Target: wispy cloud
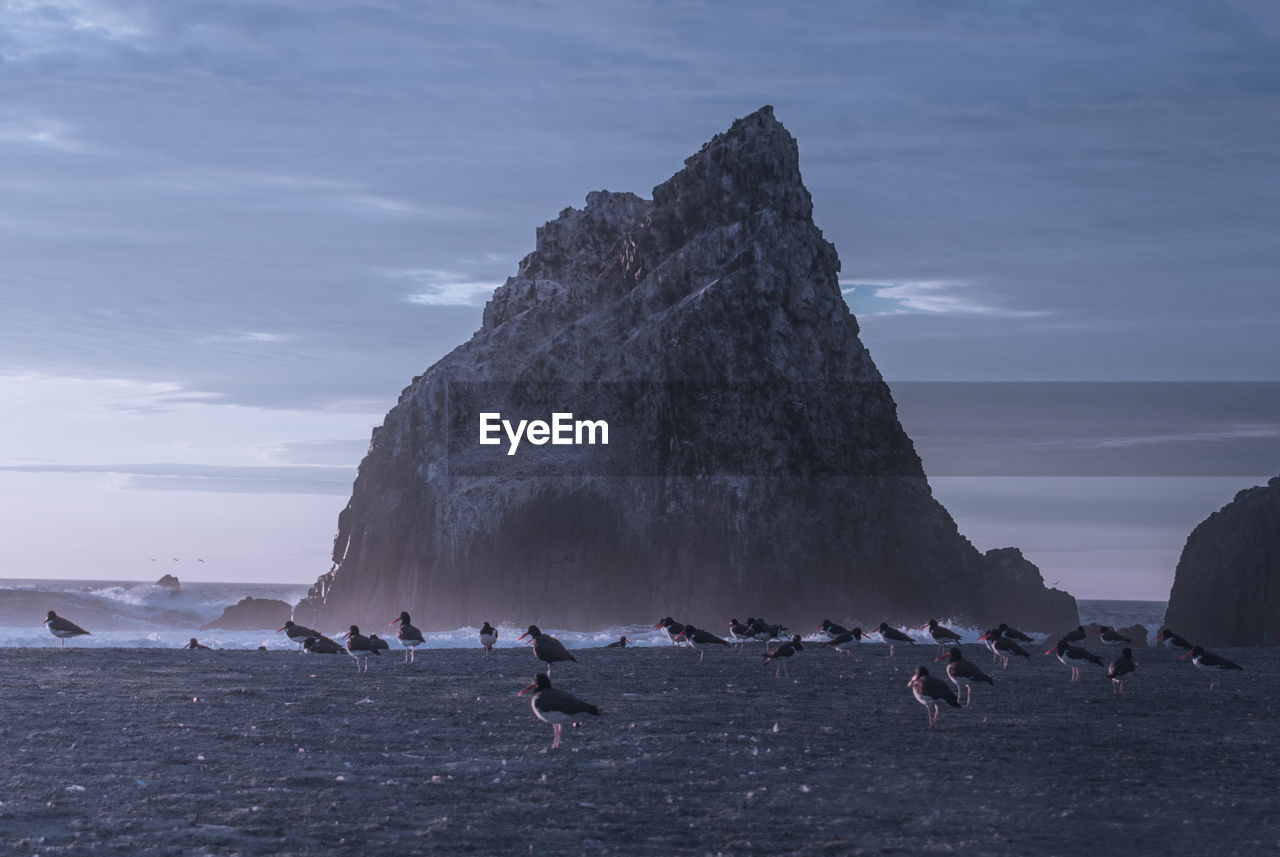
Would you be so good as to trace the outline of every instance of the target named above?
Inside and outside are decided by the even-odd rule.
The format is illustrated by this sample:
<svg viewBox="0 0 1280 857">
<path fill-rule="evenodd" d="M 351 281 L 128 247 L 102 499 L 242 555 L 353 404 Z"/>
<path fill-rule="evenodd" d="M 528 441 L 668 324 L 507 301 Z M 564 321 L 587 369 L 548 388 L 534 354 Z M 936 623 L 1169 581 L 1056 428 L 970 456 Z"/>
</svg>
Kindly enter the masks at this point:
<svg viewBox="0 0 1280 857">
<path fill-rule="evenodd" d="M 112 474 L 125 477 L 119 487 L 128 490 L 157 491 L 198 491 L 224 493 L 349 494 L 356 466 L 220 466 L 162 463 L 121 463 L 117 464 L 44 464 L 0 466 L 0 472 L 55 474 Z"/>
<path fill-rule="evenodd" d="M 477 280 L 463 273 L 436 269 L 407 269 L 387 272 L 390 277 L 412 283 L 413 290 L 404 299 L 414 304 L 438 306 L 482 306 L 501 283 Z"/>
<path fill-rule="evenodd" d="M 1022 310 L 1001 306 L 980 296 L 971 283 L 958 280 L 920 280 L 880 283 L 860 283 L 841 280 L 840 287 L 854 311 L 861 314 L 876 315 L 913 313 L 967 315 L 1014 318 L 1043 316 L 1049 313 L 1042 311 Z M 869 300 L 876 305 L 863 308 L 858 305 Z"/>
</svg>

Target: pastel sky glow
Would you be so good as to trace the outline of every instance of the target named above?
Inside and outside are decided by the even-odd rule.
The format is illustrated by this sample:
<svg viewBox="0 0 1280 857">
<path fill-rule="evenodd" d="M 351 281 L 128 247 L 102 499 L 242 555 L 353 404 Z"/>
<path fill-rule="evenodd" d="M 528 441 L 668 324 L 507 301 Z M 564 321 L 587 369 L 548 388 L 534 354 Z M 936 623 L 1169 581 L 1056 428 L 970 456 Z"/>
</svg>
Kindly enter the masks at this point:
<svg viewBox="0 0 1280 857">
<path fill-rule="evenodd" d="M 100 0 L 0 0 L 0 509 L 9 560 L 0 577 L 247 579 L 308 582 L 328 569 L 331 540 L 370 433 L 412 378 L 476 331 L 485 299 L 533 247 L 535 228 L 598 188 L 648 194 L 711 136 L 766 103 L 796 138 L 817 221 L 842 259 L 841 286 L 884 377 L 895 382 L 1280 382 L 1280 102 L 1280 8 L 1263 0 L 1047 4 L 882 0 L 878 2 L 419 2 Z M 1270 393 L 1235 387 L 1211 409 L 1161 403 L 1110 426 L 1107 393 L 1037 444 L 1143 449 L 1152 465 L 1117 475 L 1071 475 L 1052 465 L 1023 472 L 956 472 L 944 396 L 903 402 L 903 413 L 938 495 L 979 549 L 1018 544 L 1058 584 L 1083 597 L 1164 598 L 1188 530 L 1241 489 L 1280 472 L 1280 406 Z M 1038 405 L 997 386 L 1002 413 L 1037 414 Z"/>
</svg>

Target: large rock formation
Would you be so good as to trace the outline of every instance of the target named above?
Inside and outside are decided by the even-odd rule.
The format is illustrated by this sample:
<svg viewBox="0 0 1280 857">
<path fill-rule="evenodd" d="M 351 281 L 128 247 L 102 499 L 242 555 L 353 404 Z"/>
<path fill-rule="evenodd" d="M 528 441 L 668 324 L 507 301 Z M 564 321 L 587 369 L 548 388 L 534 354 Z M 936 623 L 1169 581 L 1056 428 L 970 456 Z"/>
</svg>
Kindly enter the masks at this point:
<svg viewBox="0 0 1280 857">
<path fill-rule="evenodd" d="M 1193 642 L 1206 646 L 1280 645 L 1280 476 L 1270 479 L 1267 485 L 1241 490 L 1230 503 L 1208 517 L 1190 533 L 1177 566 L 1164 625 Z"/>
<path fill-rule="evenodd" d="M 202 625 L 201 630 L 219 629 L 224 630 L 279 630 L 290 617 L 293 610 L 288 603 L 275 599 L 264 599 L 248 596 L 236 603 L 225 608 L 221 616 Z"/>
<path fill-rule="evenodd" d="M 933 496 L 913 446 L 898 421 L 894 401 L 867 352 L 838 286 L 839 259 L 811 218 L 811 197 L 801 181 L 796 143 L 765 107 L 719 134 L 646 200 L 629 193 L 591 192 L 584 210 L 568 209 L 538 230 L 536 248 L 488 302 L 480 331 L 414 381 L 374 435 L 338 527 L 332 566 L 295 610 L 297 621 L 330 625 L 385 622 L 403 608 L 425 627 L 449 628 L 489 621 L 587 629 L 677 615 L 707 625 L 750 613 L 800 626 L 834 612 L 919 623 L 931 616 L 1049 628 L 1076 623 L 1074 599 L 1045 589 L 1037 570 L 1019 557 L 982 558 Z M 479 444 L 479 413 L 549 421 L 554 411 L 609 422 L 609 444 L 583 446 Z"/>
</svg>

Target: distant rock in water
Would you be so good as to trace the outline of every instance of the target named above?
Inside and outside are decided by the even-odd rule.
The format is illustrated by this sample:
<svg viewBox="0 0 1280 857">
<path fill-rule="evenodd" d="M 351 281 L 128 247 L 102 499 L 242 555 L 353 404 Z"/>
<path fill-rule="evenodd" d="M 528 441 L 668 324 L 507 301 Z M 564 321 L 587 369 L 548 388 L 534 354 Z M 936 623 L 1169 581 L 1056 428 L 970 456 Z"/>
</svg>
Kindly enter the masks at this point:
<svg viewBox="0 0 1280 857">
<path fill-rule="evenodd" d="M 170 590 L 171 593 L 177 593 L 182 588 L 179 579 L 175 576 L 171 574 L 166 574 L 156 581 L 154 585 L 160 587 Z"/>
<path fill-rule="evenodd" d="M 836 612 L 918 624 L 931 616 L 1047 628 L 1077 622 L 1074 598 L 1045 588 L 1039 572 L 1015 550 L 979 555 L 932 493 L 917 455 L 839 289 L 837 252 L 813 223 L 810 195 L 801 180 L 797 144 L 766 106 L 711 140 L 647 200 L 629 193 L 590 192 L 585 209 L 568 209 L 537 230 L 537 247 L 487 303 L 480 332 L 415 379 L 377 430 L 338 525 L 332 566 L 295 610 L 295 621 L 320 625 L 379 624 L 406 608 L 422 628 L 447 629 L 491 621 L 582 629 L 645 622 L 670 614 L 709 624 L 752 613 L 799 626 Z M 565 428 L 562 445 L 531 429 L 518 447 L 500 430 L 492 445 L 480 443 L 482 413 L 508 420 L 553 420 L 556 413 L 608 424 L 608 445 L 598 424 Z"/>
<path fill-rule="evenodd" d="M 286 602 L 275 599 L 256 599 L 252 597 L 246 597 L 234 605 L 227 607 L 220 617 L 201 626 L 201 630 L 277 630 L 292 617 L 292 607 Z"/>
<path fill-rule="evenodd" d="M 1267 485 L 1241 490 L 1232 501 L 1197 526 L 1189 536 L 1177 566 L 1164 624 L 1189 640 L 1202 646 L 1280 645 L 1280 476 L 1270 479 Z"/>
</svg>

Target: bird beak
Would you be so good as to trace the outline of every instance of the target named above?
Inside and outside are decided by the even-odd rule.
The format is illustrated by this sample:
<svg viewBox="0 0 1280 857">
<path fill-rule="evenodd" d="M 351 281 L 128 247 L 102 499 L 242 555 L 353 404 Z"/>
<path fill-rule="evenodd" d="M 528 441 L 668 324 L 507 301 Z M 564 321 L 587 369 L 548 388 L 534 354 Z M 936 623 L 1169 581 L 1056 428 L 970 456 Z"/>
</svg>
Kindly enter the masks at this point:
<svg viewBox="0 0 1280 857">
<path fill-rule="evenodd" d="M 659 629 L 662 625 L 661 621 L 652 626 L 652 629 Z"/>
<path fill-rule="evenodd" d="M 48 624 L 49 621 L 51 621 L 47 618 L 44 620 L 42 620 L 42 624 Z"/>
<path fill-rule="evenodd" d="M 519 636 L 516 640 L 522 640 L 526 637 L 528 636 L 528 632 L 527 632 Z"/>
<path fill-rule="evenodd" d="M 1191 653 L 1188 651 L 1181 656 L 1180 655 L 1179 660 L 1187 658 Z"/>
<path fill-rule="evenodd" d="M 518 696 L 523 696 L 528 692 L 536 688 L 537 683 L 535 681 L 519 692 Z"/>
<path fill-rule="evenodd" d="M 935 662 L 938 662 L 943 660 L 949 657 L 949 654 L 945 655 L 941 655 L 935 658 Z"/>
<path fill-rule="evenodd" d="M 1053 654 L 1056 650 L 1056 648 L 1054 648 L 1044 652 L 1045 655 L 1049 655 Z"/>
<path fill-rule="evenodd" d="M 398 617 L 387 624 L 394 625 L 397 623 L 403 621 Z"/>
<path fill-rule="evenodd" d="M 285 626 L 283 626 L 277 630 L 277 634 L 278 633 L 285 630 Z"/>
</svg>

